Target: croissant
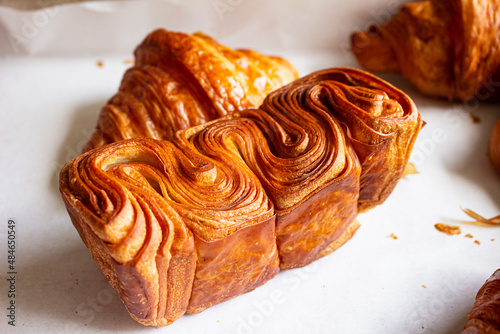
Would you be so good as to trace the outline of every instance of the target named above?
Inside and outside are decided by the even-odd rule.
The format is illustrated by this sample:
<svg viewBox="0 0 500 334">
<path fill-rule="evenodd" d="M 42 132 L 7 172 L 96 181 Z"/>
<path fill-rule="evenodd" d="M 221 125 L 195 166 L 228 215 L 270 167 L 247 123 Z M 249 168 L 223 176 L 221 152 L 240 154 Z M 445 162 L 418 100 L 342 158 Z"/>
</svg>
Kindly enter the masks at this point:
<svg viewBox="0 0 500 334">
<path fill-rule="evenodd" d="M 495 334 L 500 333 L 500 269 L 495 271 L 491 277 L 486 281 L 477 293 L 474 305 L 467 317 L 468 320 L 461 334 Z"/>
<path fill-rule="evenodd" d="M 60 192 L 73 223 L 106 277 L 119 294 L 131 316 L 141 324 L 159 326 L 168 325 L 185 313 L 198 313 L 211 306 L 252 290 L 275 276 L 279 270 L 303 266 L 334 251 L 353 236 L 359 226 L 355 219 L 359 211 L 380 204 L 388 195 L 401 175 L 422 122 L 414 103 L 403 93 L 384 81 L 360 70 L 340 68 L 315 72 L 270 93 L 258 109 L 247 109 L 177 132 L 170 141 L 142 138 L 125 140 L 86 152 L 65 165 L 60 172 Z"/>
<path fill-rule="evenodd" d="M 218 43 L 203 33 L 187 34 L 159 29 L 148 35 L 135 51 L 135 65 L 125 72 L 118 92 L 101 110 L 95 130 L 83 150 L 84 152 L 116 141 L 138 137 L 145 137 L 170 140 L 176 131 L 200 124 L 240 110 L 258 107 L 269 92 L 299 77 L 296 70 L 288 61 L 278 57 L 265 56 L 251 50 L 233 50 Z"/>
<path fill-rule="evenodd" d="M 408 3 L 402 6 L 399 12 L 388 22 L 384 24 L 371 26 L 367 32 L 355 32 L 351 37 L 352 50 L 361 66 L 369 71 L 383 71 L 400 72 L 422 92 L 431 96 L 465 100 L 475 98 L 482 100 L 498 100 L 500 94 L 498 87 L 500 56 L 500 1 L 482 0 L 469 1 L 461 0 L 428 0 Z"/>
<path fill-rule="evenodd" d="M 494 165 L 499 172 L 500 170 L 500 120 L 499 120 L 494 124 L 491 136 L 489 141 L 488 150 L 489 156 Z"/>
</svg>

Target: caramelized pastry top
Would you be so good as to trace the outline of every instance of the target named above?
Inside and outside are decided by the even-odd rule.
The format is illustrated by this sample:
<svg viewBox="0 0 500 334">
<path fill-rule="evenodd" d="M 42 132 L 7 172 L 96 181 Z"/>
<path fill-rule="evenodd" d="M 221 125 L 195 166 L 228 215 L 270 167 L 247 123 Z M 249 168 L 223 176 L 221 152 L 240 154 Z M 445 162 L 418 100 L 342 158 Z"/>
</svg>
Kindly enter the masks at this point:
<svg viewBox="0 0 500 334">
<path fill-rule="evenodd" d="M 182 151 L 167 141 L 150 141 L 138 139 L 106 146 L 93 154 L 85 154 L 76 159 L 71 165 L 64 183 L 73 200 L 82 209 L 92 212 L 88 222 L 96 234 L 108 244 L 126 244 L 122 241 L 129 235 L 139 210 L 130 199 L 139 197 L 148 205 L 139 211 L 146 209 L 164 215 L 161 211 L 167 206 L 169 214 L 179 215 L 196 235 L 206 241 L 219 239 L 249 225 L 256 220 L 270 218 L 273 214 L 273 206 L 264 192 L 255 176 L 243 165 L 229 165 L 203 156 L 191 147 L 183 147 Z M 135 246 L 128 247 L 137 251 L 145 239 L 134 239 Z M 125 252 L 129 255 L 119 262 L 130 261 L 134 252 Z"/>
<path fill-rule="evenodd" d="M 500 120 L 498 120 L 494 125 L 492 131 L 491 136 L 489 141 L 488 152 L 490 158 L 497 170 L 500 171 Z"/>
</svg>

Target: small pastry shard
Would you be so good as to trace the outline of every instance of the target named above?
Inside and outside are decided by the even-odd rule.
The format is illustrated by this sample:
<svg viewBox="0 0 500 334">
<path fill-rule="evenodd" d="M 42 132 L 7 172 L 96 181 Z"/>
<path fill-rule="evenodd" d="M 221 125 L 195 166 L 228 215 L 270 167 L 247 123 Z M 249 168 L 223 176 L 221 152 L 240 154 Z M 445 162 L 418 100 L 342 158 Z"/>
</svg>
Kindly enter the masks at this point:
<svg viewBox="0 0 500 334">
<path fill-rule="evenodd" d="M 168 325 L 186 312 L 197 313 L 213 305 L 253 289 L 276 275 L 279 270 L 278 254 L 275 241 L 275 218 L 273 206 L 263 190 L 257 178 L 242 165 L 236 167 L 203 157 L 193 151 L 183 152 L 167 141 L 162 142 L 149 139 L 135 139 L 109 145 L 80 156 L 67 164 L 60 173 L 60 185 L 62 196 L 75 226 L 108 280 L 116 290 L 133 318 L 142 324 L 158 326 Z"/>
<path fill-rule="evenodd" d="M 203 33 L 187 34 L 159 29 L 148 35 L 135 51 L 134 66 L 125 72 L 118 93 L 102 108 L 95 130 L 83 151 L 87 151 L 120 140 L 141 137 L 171 140 L 176 131 L 204 123 L 230 113 L 259 106 L 269 92 L 299 77 L 296 70 L 288 61 L 278 57 L 264 56 L 253 50 L 234 50 L 222 45 Z"/>
<path fill-rule="evenodd" d="M 470 99 L 475 97 L 480 100 L 498 100 L 500 96 L 499 82 L 500 74 L 500 1 L 480 0 L 471 1 L 459 0 L 427 0 L 404 4 L 398 13 L 387 23 L 373 26 L 366 32 L 356 32 L 351 37 L 352 51 L 362 67 L 369 71 L 400 72 L 422 92 L 432 96 L 464 100 Z"/>
<path fill-rule="evenodd" d="M 478 291 L 474 305 L 467 317 L 467 322 L 461 334 L 495 334 L 500 333 L 500 269 L 494 272 L 492 276 L 488 279 Z"/>
<path fill-rule="evenodd" d="M 446 234 L 451 235 L 457 235 L 461 234 L 461 231 L 460 226 L 454 226 L 446 224 L 440 223 L 438 223 L 434 225 L 437 230 Z"/>
</svg>

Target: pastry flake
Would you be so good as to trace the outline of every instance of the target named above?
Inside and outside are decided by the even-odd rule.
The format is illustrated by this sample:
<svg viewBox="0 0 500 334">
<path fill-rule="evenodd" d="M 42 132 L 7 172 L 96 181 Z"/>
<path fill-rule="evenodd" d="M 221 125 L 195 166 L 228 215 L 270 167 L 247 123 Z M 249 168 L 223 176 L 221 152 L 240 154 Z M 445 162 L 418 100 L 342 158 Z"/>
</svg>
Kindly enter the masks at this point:
<svg viewBox="0 0 500 334">
<path fill-rule="evenodd" d="M 366 72 L 350 68 L 337 69 L 320 71 L 295 81 L 290 85 L 296 85 L 308 82 L 325 82 L 324 93 L 320 95 L 326 105 L 331 109 L 333 114 L 345 127 L 345 131 L 361 164 L 362 169 L 360 183 L 359 211 L 363 212 L 383 203 L 390 194 L 403 174 L 417 136 L 424 123 L 413 101 L 403 92 L 386 82 Z"/>
</svg>

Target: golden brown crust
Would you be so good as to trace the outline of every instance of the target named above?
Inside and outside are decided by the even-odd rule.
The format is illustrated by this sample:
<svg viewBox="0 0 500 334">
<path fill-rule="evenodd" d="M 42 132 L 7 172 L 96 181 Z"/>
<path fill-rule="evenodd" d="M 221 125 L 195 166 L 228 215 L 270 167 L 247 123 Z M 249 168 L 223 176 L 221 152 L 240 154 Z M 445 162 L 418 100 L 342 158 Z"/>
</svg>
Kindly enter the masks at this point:
<svg viewBox="0 0 500 334">
<path fill-rule="evenodd" d="M 280 265 L 282 269 L 290 269 L 307 265 L 316 260 L 331 253 L 352 237 L 359 227 L 359 223 L 355 219 L 357 215 L 357 201 L 359 194 L 359 179 L 360 165 L 355 161 L 340 178 L 333 180 L 305 201 L 284 213 L 278 211 L 277 234 L 277 243 L 280 255 Z"/>
<path fill-rule="evenodd" d="M 74 224 L 106 276 L 117 291 L 132 317 L 143 324 L 158 326 L 167 325 L 186 312 L 189 307 L 207 307 L 252 289 L 274 276 L 278 271 L 278 259 L 275 241 L 274 212 L 270 203 L 255 177 L 225 166 L 199 155 L 189 158 L 171 143 L 136 139 L 109 145 L 81 156 L 66 165 L 61 172 L 60 188 Z M 223 276 L 199 277 L 207 261 L 211 270 L 238 264 L 248 268 L 231 274 L 234 279 L 247 281 L 246 285 L 231 287 Z M 200 279 L 214 291 L 225 289 L 225 295 L 212 294 L 206 304 L 193 306 L 190 300 L 195 295 Z M 234 248 L 228 241 L 241 230 L 247 231 L 243 245 L 259 242 L 259 261 L 245 248 Z M 224 252 L 227 256 L 210 259 L 211 254 Z M 248 277 L 252 271 L 268 273 Z"/>
<path fill-rule="evenodd" d="M 475 303 L 467 318 L 468 320 L 461 334 L 500 334 L 500 268 L 487 280 L 477 293 Z"/>
<path fill-rule="evenodd" d="M 291 85 L 302 85 L 306 83 L 325 82 L 321 98 L 324 104 L 332 110 L 332 115 L 340 121 L 346 128 L 346 133 L 361 164 L 361 171 L 359 205 L 359 210 L 363 212 L 384 202 L 390 194 L 403 174 L 417 136 L 423 124 L 421 117 L 413 101 L 403 92 L 384 81 L 366 72 L 349 68 L 339 68 L 331 70 L 323 70 L 295 81 Z"/>
<path fill-rule="evenodd" d="M 340 68 L 316 72 L 270 93 L 259 109 L 247 109 L 176 133 L 171 142 L 146 138 L 125 140 L 90 151 L 65 165 L 60 175 L 60 189 L 73 221 L 97 261 L 135 319 L 144 324 L 160 326 L 170 323 L 185 312 L 198 313 L 211 306 L 251 290 L 275 276 L 279 270 L 303 266 L 332 252 L 353 236 L 359 226 L 355 218 L 359 209 L 365 210 L 383 202 L 401 177 L 422 122 L 413 102 L 403 93 L 376 77 L 355 69 Z"/>
<path fill-rule="evenodd" d="M 159 29 L 148 35 L 135 51 L 135 65 L 125 73 L 118 93 L 110 99 L 99 115 L 96 130 L 85 147 L 84 152 L 111 142 L 138 137 L 144 137 L 170 140 L 176 131 L 200 124 L 240 110 L 258 107 L 269 92 L 297 78 L 297 71 L 290 63 L 279 57 L 264 56 L 253 50 L 234 50 L 221 45 L 211 38 L 201 33 L 190 34 L 180 33 Z"/>
<path fill-rule="evenodd" d="M 387 23 L 373 26 L 366 32 L 355 32 L 351 38 L 352 50 L 362 67 L 370 71 L 387 71 L 400 72 L 424 93 L 433 96 L 466 100 L 476 96 L 480 99 L 497 99 L 500 95 L 497 85 L 492 79 L 500 65 L 500 1 L 480 0 L 471 1 L 459 0 L 427 0 L 405 4 L 397 14 Z"/>
<path fill-rule="evenodd" d="M 101 155 L 83 155 L 69 163 L 61 171 L 60 182 L 63 199 L 75 226 L 108 280 L 118 293 L 133 318 L 144 325 L 166 325 L 174 321 L 184 313 L 190 297 L 196 258 L 194 251 L 193 235 L 182 223 L 169 206 L 150 189 L 139 189 L 136 183 L 122 183 L 119 178 L 112 175 L 113 169 L 105 158 L 112 152 L 117 153 L 112 146 Z M 118 152 L 114 159 L 120 159 L 125 152 Z"/>
<path fill-rule="evenodd" d="M 489 142 L 488 153 L 491 160 L 498 171 L 500 171 L 500 120 L 498 120 L 495 124 L 493 128 L 491 136 Z"/>
</svg>

